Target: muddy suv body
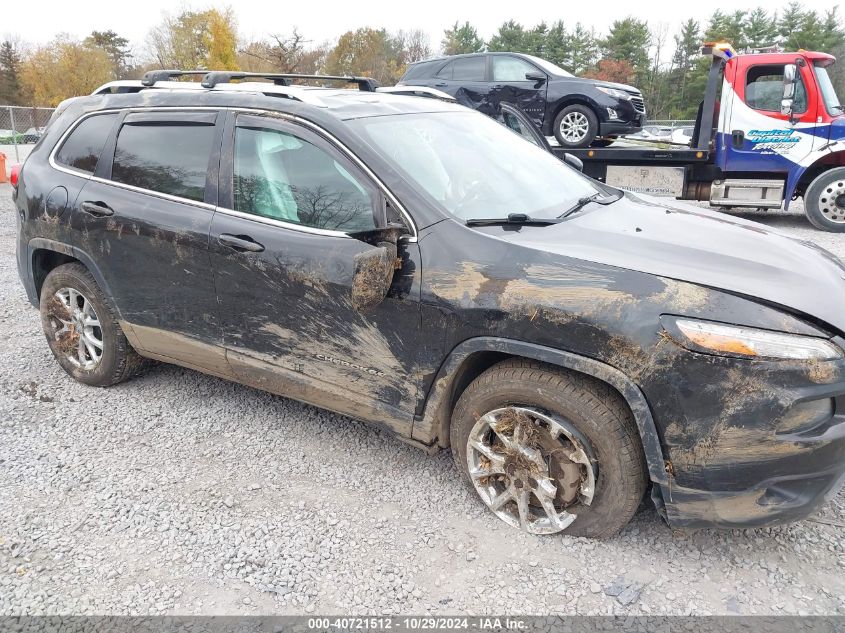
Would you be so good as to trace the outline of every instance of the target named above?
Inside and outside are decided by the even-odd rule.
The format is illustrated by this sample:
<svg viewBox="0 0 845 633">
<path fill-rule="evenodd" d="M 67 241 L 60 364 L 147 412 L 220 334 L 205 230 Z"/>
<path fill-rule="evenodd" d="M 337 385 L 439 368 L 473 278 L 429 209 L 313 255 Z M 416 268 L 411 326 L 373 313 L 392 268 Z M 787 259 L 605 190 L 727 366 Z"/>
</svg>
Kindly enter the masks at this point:
<svg viewBox="0 0 845 633">
<path fill-rule="evenodd" d="M 431 451 L 450 446 L 469 486 L 506 522 L 535 533 L 611 534 L 627 524 L 648 489 L 659 511 L 674 527 L 763 526 L 801 518 L 816 509 L 841 481 L 845 465 L 844 268 L 833 256 L 756 224 L 610 189 L 587 178 L 479 113 L 436 100 L 353 91 L 242 86 L 238 89 L 155 89 L 74 99 L 56 118 L 23 166 L 16 195 L 19 273 L 31 303 L 40 308 L 49 346 L 67 372 L 84 383 L 105 386 L 131 376 L 149 359 L 174 363 L 290 397 L 385 427 L 407 441 Z M 538 212 L 540 201 L 558 200 L 562 207 Z M 503 201 L 513 206 L 510 216 L 495 206 Z"/>
</svg>

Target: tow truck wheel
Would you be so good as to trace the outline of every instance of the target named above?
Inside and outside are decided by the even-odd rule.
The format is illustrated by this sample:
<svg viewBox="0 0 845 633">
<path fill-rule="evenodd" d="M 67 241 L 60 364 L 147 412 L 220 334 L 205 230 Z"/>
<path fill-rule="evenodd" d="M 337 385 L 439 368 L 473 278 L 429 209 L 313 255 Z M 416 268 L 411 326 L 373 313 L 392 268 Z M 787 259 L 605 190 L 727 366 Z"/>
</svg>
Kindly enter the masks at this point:
<svg viewBox="0 0 845 633">
<path fill-rule="evenodd" d="M 822 230 L 834 232 L 845 232 L 845 166 L 824 172 L 815 178 L 807 189 L 804 195 L 805 213 L 812 225 Z"/>
</svg>

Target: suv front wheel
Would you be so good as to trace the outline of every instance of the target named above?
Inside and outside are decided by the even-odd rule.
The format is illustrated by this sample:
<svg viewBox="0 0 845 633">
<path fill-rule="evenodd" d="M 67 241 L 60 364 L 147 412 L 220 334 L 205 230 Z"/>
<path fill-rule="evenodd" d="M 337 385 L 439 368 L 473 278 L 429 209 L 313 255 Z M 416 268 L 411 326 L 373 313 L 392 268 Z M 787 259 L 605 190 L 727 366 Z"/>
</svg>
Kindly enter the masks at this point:
<svg viewBox="0 0 845 633">
<path fill-rule="evenodd" d="M 595 141 L 599 127 L 597 117 L 590 107 L 580 104 L 573 104 L 562 109 L 555 118 L 553 128 L 554 135 L 563 148 L 582 148 L 587 147 Z"/>
<path fill-rule="evenodd" d="M 531 361 L 511 360 L 496 365 L 479 376 L 462 394 L 453 413 L 450 435 L 452 454 L 468 485 L 497 516 L 510 525 L 533 534 L 549 534 L 564 531 L 569 535 L 600 538 L 614 535 L 626 525 L 636 512 L 647 486 L 645 461 L 634 420 L 626 406 L 605 386 L 581 375 Z"/>
<path fill-rule="evenodd" d="M 42 325 L 49 347 L 61 367 L 76 380 L 89 385 L 102 387 L 114 385 L 134 375 L 144 365 L 144 360 L 129 344 L 108 301 L 91 274 L 81 263 L 70 263 L 55 268 L 47 276 L 42 287 L 40 297 L 40 310 Z"/>
</svg>

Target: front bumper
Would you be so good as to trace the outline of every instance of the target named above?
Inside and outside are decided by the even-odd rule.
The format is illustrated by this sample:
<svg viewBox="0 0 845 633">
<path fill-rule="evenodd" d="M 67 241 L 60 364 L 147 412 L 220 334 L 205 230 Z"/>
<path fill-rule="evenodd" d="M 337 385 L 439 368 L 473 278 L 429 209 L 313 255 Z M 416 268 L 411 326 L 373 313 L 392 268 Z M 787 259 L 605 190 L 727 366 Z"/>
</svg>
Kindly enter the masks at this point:
<svg viewBox="0 0 845 633">
<path fill-rule="evenodd" d="M 793 522 L 810 516 L 845 483 L 845 360 L 809 363 L 789 361 L 753 361 L 683 352 L 674 357 L 674 381 L 651 401 L 656 420 L 661 419 L 668 481 L 654 485 L 652 497 L 672 528 L 753 528 Z"/>
<path fill-rule="evenodd" d="M 617 136 L 638 133 L 642 128 L 642 122 L 625 122 L 611 121 L 609 122 L 601 122 L 599 125 L 599 136 Z"/>
</svg>

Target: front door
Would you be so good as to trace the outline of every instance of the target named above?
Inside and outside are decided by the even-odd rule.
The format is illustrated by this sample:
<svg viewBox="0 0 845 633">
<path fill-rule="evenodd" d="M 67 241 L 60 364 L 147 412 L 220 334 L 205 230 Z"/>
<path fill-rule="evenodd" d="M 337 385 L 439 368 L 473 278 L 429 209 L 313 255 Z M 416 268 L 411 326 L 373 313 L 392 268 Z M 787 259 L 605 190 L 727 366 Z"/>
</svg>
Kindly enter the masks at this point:
<svg viewBox="0 0 845 633">
<path fill-rule="evenodd" d="M 786 174 L 826 140 L 813 134 L 817 124 L 817 113 L 819 102 L 811 69 L 806 65 L 798 67 L 792 116 L 781 114 L 781 105 L 785 63 L 767 63 L 763 60 L 755 61 L 756 56 L 738 57 L 732 72 L 727 78 L 734 88 L 728 95 L 730 111 L 728 133 L 723 141 L 726 147 L 726 170 L 733 172 L 768 172 Z"/>
<path fill-rule="evenodd" d="M 210 249 L 218 295 L 219 311 L 230 366 L 243 382 L 345 414 L 384 424 L 398 432 L 409 436 L 421 379 L 414 369 L 420 348 L 420 257 L 416 241 L 399 241 L 400 265 L 386 300 L 364 314 L 354 309 L 351 302 L 355 256 L 373 247 L 349 234 L 382 226 L 393 213 L 378 186 L 348 157 L 320 135 L 294 122 L 233 112 L 225 135 L 221 179 L 221 205 L 212 222 Z"/>
<path fill-rule="evenodd" d="M 507 103 L 516 106 L 528 116 L 536 126 L 542 129 L 543 121 L 546 109 L 546 92 L 548 82 L 536 79 L 528 79 L 525 75 L 531 75 L 537 77 L 544 74 L 531 64 L 521 58 L 509 55 L 490 55 L 491 75 L 491 89 L 488 98 L 495 109 L 502 103 Z"/>
<path fill-rule="evenodd" d="M 127 113 L 106 145 L 95 172 L 76 199 L 71 220 L 73 228 L 84 237 L 83 246 L 98 266 L 123 320 L 123 328 L 133 346 L 150 355 L 225 376 L 229 374 L 217 319 L 216 298 L 208 251 L 208 235 L 216 203 L 220 140 L 224 114 L 213 111 L 160 110 Z"/>
</svg>

